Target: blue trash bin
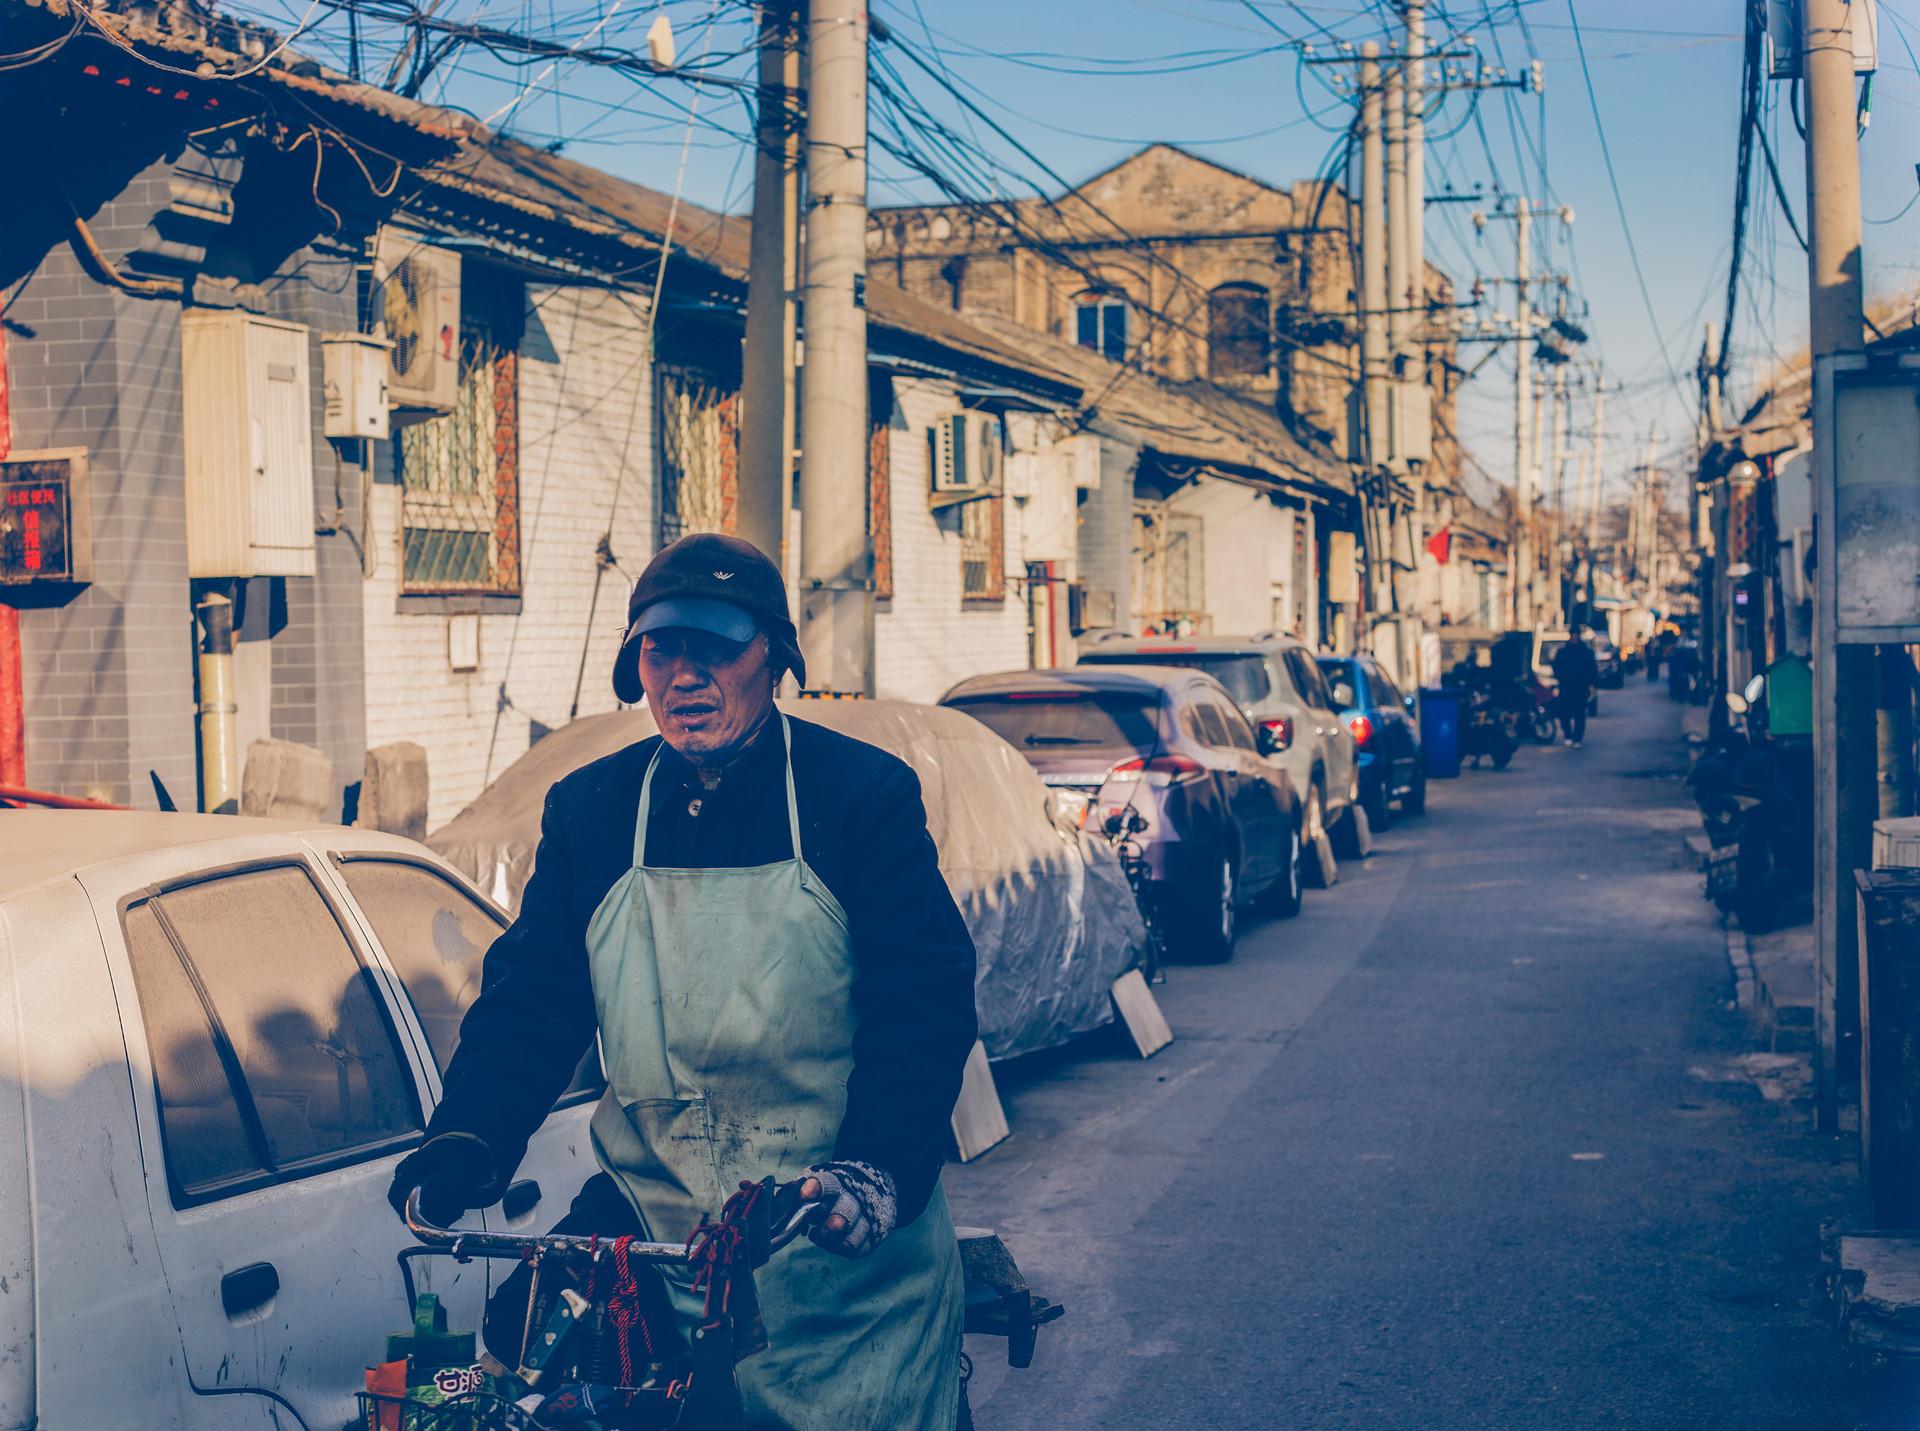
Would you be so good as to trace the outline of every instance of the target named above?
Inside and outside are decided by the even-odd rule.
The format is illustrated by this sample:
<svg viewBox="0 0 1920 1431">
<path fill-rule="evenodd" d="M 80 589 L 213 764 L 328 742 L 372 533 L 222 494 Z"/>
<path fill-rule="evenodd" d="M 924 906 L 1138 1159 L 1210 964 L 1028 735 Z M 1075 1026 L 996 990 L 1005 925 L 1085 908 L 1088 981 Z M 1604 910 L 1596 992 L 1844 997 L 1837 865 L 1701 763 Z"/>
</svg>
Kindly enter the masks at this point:
<svg viewBox="0 0 1920 1431">
<path fill-rule="evenodd" d="M 1426 772 L 1429 778 L 1457 778 L 1461 774 L 1463 709 L 1465 692 L 1455 687 L 1422 688 L 1419 693 L 1420 722 L 1426 762 Z"/>
</svg>

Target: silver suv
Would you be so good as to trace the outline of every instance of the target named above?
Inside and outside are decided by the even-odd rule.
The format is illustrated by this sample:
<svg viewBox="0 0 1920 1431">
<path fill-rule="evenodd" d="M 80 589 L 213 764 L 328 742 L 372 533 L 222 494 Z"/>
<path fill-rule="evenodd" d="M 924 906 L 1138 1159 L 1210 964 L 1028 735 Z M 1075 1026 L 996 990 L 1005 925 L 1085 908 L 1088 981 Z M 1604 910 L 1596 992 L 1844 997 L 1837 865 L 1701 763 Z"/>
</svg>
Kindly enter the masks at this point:
<svg viewBox="0 0 1920 1431">
<path fill-rule="evenodd" d="M 1310 836 L 1324 830 L 1332 835 L 1340 854 L 1356 853 L 1350 811 L 1357 802 L 1357 770 L 1353 737 L 1341 721 L 1327 683 L 1309 646 L 1294 637 L 1269 634 L 1260 636 L 1109 638 L 1080 652 L 1077 664 L 1168 664 L 1200 668 L 1220 681 L 1254 726 L 1269 759 L 1286 770 L 1306 806 L 1305 830 Z"/>
</svg>

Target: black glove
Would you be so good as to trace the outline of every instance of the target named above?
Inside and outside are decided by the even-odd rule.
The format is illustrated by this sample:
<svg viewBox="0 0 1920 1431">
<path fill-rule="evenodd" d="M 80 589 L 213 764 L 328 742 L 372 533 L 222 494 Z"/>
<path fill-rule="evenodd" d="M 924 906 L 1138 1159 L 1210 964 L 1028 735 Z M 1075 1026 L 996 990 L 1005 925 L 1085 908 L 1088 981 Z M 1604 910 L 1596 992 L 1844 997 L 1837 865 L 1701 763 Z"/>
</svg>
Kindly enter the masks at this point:
<svg viewBox="0 0 1920 1431">
<path fill-rule="evenodd" d="M 404 1217 L 407 1198 L 417 1187 L 422 1192 L 422 1212 L 429 1221 L 446 1227 L 469 1209 L 488 1206 L 499 1197 L 499 1171 L 491 1150 L 479 1137 L 466 1133 L 447 1133 L 433 1137 L 399 1163 L 387 1198 L 397 1215 Z"/>
<path fill-rule="evenodd" d="M 818 1181 L 825 1210 L 808 1231 L 812 1241 L 823 1249 L 848 1258 L 860 1258 L 870 1253 L 892 1232 L 898 1219 L 898 1200 L 894 1180 L 888 1172 L 862 1161 L 840 1160 L 808 1168 L 806 1177 Z M 837 1219 L 841 1226 L 829 1227 L 827 1219 Z"/>
</svg>

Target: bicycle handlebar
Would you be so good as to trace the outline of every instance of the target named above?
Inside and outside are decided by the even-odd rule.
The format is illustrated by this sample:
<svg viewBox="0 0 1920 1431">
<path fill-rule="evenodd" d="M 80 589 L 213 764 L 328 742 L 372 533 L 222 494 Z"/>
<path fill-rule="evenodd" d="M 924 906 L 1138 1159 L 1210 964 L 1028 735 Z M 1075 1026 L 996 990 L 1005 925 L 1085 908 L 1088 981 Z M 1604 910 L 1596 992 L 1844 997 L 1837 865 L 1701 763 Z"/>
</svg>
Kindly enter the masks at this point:
<svg viewBox="0 0 1920 1431">
<path fill-rule="evenodd" d="M 463 1260 L 470 1257 L 517 1260 L 535 1253 L 571 1253 L 592 1256 L 612 1248 L 615 1238 L 562 1234 L 530 1235 L 443 1227 L 427 1219 L 421 1206 L 421 1189 L 415 1188 L 407 1197 L 404 1214 L 406 1227 L 420 1243 Z M 775 1196 L 791 1191 L 798 1205 L 773 1229 L 768 1250 L 777 1252 L 796 1238 L 826 1206 L 822 1199 L 806 1200 L 797 1197 L 802 1182 L 797 1180 L 775 1189 Z M 626 1247 L 628 1257 L 648 1262 L 685 1264 L 689 1259 L 689 1244 L 631 1240 Z"/>
</svg>

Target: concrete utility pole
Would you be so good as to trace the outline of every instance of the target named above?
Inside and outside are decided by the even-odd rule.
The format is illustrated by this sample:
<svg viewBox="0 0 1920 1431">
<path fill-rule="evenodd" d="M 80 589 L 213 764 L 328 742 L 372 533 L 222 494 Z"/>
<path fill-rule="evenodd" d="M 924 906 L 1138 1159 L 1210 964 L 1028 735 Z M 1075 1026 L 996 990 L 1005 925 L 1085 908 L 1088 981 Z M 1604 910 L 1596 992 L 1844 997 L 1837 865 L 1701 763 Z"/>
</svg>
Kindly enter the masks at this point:
<svg viewBox="0 0 1920 1431">
<path fill-rule="evenodd" d="M 1566 366 L 1562 364 L 1554 369 L 1550 464 L 1552 499 L 1546 602 L 1551 623 L 1555 628 L 1567 626 L 1566 613 L 1562 596 L 1562 565 L 1561 543 L 1566 531 L 1564 516 L 1566 505 L 1565 467 L 1567 456 L 1568 388 Z"/>
<path fill-rule="evenodd" d="M 1384 117 L 1387 220 L 1386 271 L 1388 359 L 1390 373 L 1397 382 L 1409 355 L 1408 336 L 1412 325 L 1409 304 L 1409 278 L 1407 160 L 1405 137 L 1405 91 L 1401 66 L 1390 63 L 1385 74 L 1385 102 Z M 1398 431 L 1393 434 L 1395 445 L 1390 455 L 1398 455 Z"/>
<path fill-rule="evenodd" d="M 1858 951 L 1852 871 L 1870 862 L 1871 824 L 1877 809 L 1874 650 L 1864 645 L 1840 646 L 1834 639 L 1834 612 L 1820 613 L 1815 644 L 1816 886 L 1817 983 L 1815 1084 L 1817 1125 L 1826 1132 L 1837 1129 L 1840 1092 L 1858 1081 Z M 1862 232 L 1851 6 L 1844 0 L 1798 0 L 1798 17 L 1807 122 L 1806 152 L 1811 353 L 1815 357 L 1858 350 L 1863 346 Z M 1833 433 L 1814 431 L 1816 448 L 1833 441 Z"/>
<path fill-rule="evenodd" d="M 1590 553 L 1595 549 L 1597 538 L 1597 523 L 1601 490 L 1604 478 L 1604 437 L 1605 389 L 1604 374 L 1597 372 L 1595 383 L 1590 483 L 1586 496 L 1585 527 L 1587 547 Z"/>
<path fill-rule="evenodd" d="M 1422 315 L 1426 306 L 1424 260 L 1424 214 L 1425 206 L 1424 159 L 1425 139 L 1424 110 L 1426 90 L 1425 65 L 1425 0 L 1405 0 L 1405 52 L 1406 56 L 1404 141 L 1405 145 L 1405 239 L 1408 257 L 1408 290 L 1404 297 L 1397 297 L 1394 304 L 1407 308 L 1407 350 L 1414 378 L 1424 381 L 1424 352 L 1421 339 Z"/>
<path fill-rule="evenodd" d="M 1533 595 L 1532 482 L 1532 371 L 1529 231 L 1533 205 L 1523 194 L 1516 210 L 1515 485 L 1517 528 L 1512 559 L 1513 569 L 1514 622 L 1517 629 L 1531 630 L 1534 623 Z"/>
<path fill-rule="evenodd" d="M 866 0 L 811 0 L 808 22 L 806 171 L 807 197 L 804 309 L 805 362 L 802 373 L 800 635 L 814 689 L 871 694 L 873 627 L 870 539 L 867 516 L 868 454 L 868 388 L 865 299 L 868 20 Z"/>
<path fill-rule="evenodd" d="M 1383 104 L 1378 43 L 1369 41 L 1361 45 L 1361 267 L 1363 412 L 1366 429 L 1365 456 L 1369 483 L 1379 473 L 1387 451 L 1388 295 L 1385 175 L 1382 132 Z M 1380 539 L 1381 524 L 1371 499 L 1362 498 L 1363 522 L 1368 550 L 1369 602 L 1376 613 L 1384 607 L 1380 586 L 1390 570 L 1390 553 Z"/>
<path fill-rule="evenodd" d="M 785 551 L 791 507 L 796 426 L 795 395 L 796 304 L 801 153 L 798 107 L 801 93 L 799 11 L 795 0 L 762 0 L 759 37 L 757 138 L 750 237 L 749 288 L 743 356 L 738 533 L 774 557 L 791 582 L 791 554 Z"/>
</svg>

